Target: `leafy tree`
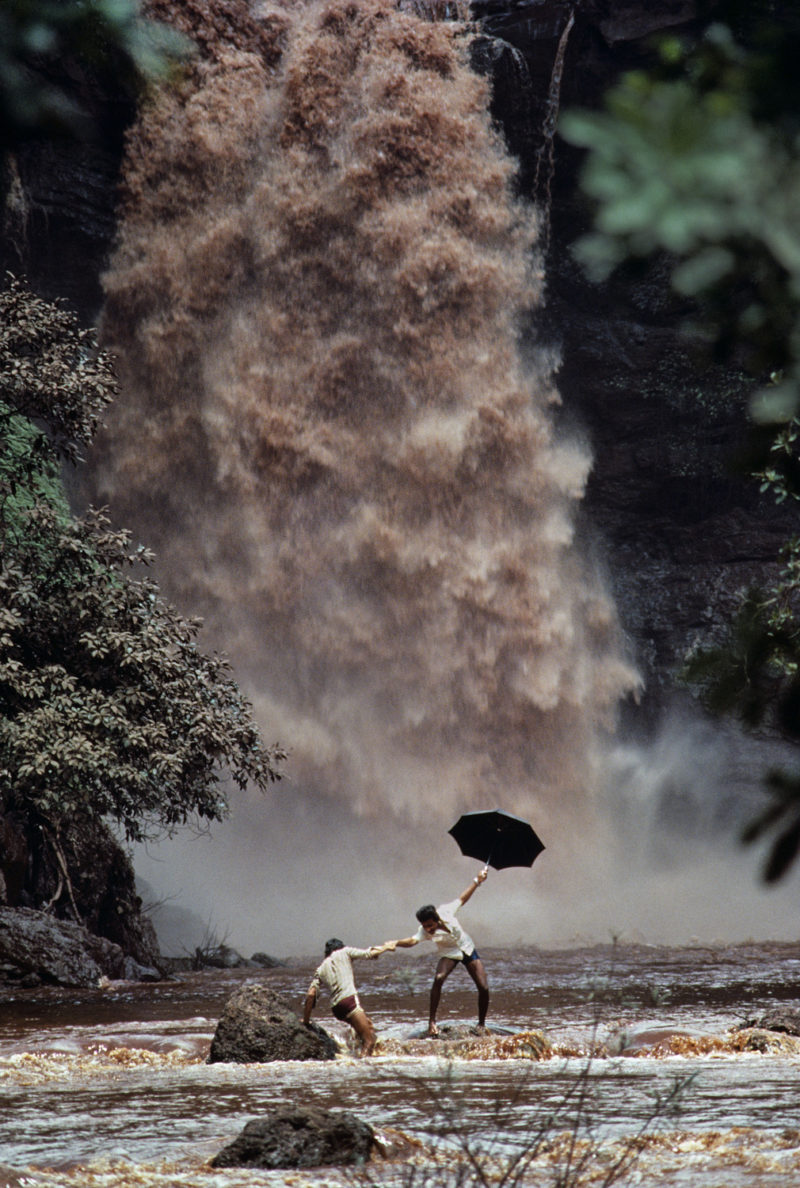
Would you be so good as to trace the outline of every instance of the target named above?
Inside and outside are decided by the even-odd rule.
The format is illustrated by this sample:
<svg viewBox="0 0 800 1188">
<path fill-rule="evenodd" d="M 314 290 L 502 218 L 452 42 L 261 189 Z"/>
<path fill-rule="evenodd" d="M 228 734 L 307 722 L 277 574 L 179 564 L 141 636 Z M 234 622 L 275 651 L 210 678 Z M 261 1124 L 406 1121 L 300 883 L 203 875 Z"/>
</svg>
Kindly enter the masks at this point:
<svg viewBox="0 0 800 1188">
<path fill-rule="evenodd" d="M 576 244 L 577 255 L 595 279 L 604 279 L 619 263 L 663 252 L 672 260 L 671 282 L 677 293 L 695 302 L 703 335 L 718 357 L 732 357 L 761 381 L 752 403 L 753 416 L 760 422 L 783 425 L 800 408 L 800 220 L 800 87 L 796 66 L 800 45 L 800 14 L 789 10 L 781 26 L 764 20 L 776 5 L 753 0 L 748 21 L 738 20 L 736 28 L 749 40 L 744 45 L 727 23 L 711 23 L 698 43 L 687 48 L 675 37 L 664 38 L 659 45 L 660 65 L 655 70 L 627 72 L 606 97 L 605 111 L 566 113 L 559 128 L 567 140 L 588 149 L 581 185 L 595 203 L 594 229 Z"/>
<path fill-rule="evenodd" d="M 12 146 L 32 136 L 47 135 L 83 136 L 91 132 L 92 122 L 74 77 L 63 74 L 63 62 L 70 62 L 86 86 L 93 76 L 106 74 L 132 91 L 144 81 L 164 75 L 176 61 L 187 56 L 189 43 L 172 28 L 142 17 L 138 0 L 4 0 L 0 8 L 0 149 Z"/>
<path fill-rule="evenodd" d="M 567 113 L 560 124 L 565 139 L 588 150 L 581 182 L 594 207 L 593 229 L 574 248 L 592 277 L 600 281 L 620 265 L 631 267 L 654 256 L 669 263 L 672 287 L 691 311 L 687 328 L 719 360 L 732 361 L 752 375 L 750 467 L 765 493 L 782 502 L 800 497 L 800 127 L 800 13 L 795 4 L 773 0 L 708 3 L 704 35 L 687 45 L 672 36 L 661 39 L 656 67 L 627 73 L 607 95 L 604 111 Z M 695 650 L 684 672 L 713 711 L 738 715 L 749 727 L 769 730 L 800 743 L 800 541 L 793 539 L 783 549 L 778 580 L 770 589 L 753 590 L 722 643 Z M 764 876 L 769 882 L 781 878 L 800 851 L 800 775 L 777 771 L 769 776 L 770 805 L 743 835 L 748 842 L 771 830 L 774 837 Z"/>
<path fill-rule="evenodd" d="M 164 600 L 154 580 L 130 575 L 153 560 L 145 547 L 132 548 L 128 532 L 113 531 L 104 514 L 92 511 L 80 518 L 71 517 L 57 477 L 59 460 L 78 460 L 116 388 L 110 358 L 95 351 L 91 332 L 80 330 L 70 312 L 38 299 L 12 277 L 0 297 L 0 799 L 51 833 L 57 847 L 59 829 L 67 820 L 110 818 L 133 840 L 174 829 L 192 819 L 219 821 L 229 812 L 222 777 L 243 788 L 250 781 L 263 789 L 279 777 L 283 751 L 263 746 L 248 703 L 232 679 L 224 656 L 204 654 L 197 645 L 200 620 L 184 618 Z"/>
<path fill-rule="evenodd" d="M 57 482 L 59 458 L 76 464 L 97 430 L 104 409 L 116 393 L 116 381 L 109 356 L 96 352 L 93 331 L 79 328 L 71 311 L 38 298 L 25 286 L 10 274 L 0 295 L 0 515 L 9 520 L 8 497 L 22 486 L 30 499 L 45 481 L 49 484 L 51 501 L 57 497 L 51 486 Z M 34 425 L 47 425 L 46 434 Z"/>
</svg>

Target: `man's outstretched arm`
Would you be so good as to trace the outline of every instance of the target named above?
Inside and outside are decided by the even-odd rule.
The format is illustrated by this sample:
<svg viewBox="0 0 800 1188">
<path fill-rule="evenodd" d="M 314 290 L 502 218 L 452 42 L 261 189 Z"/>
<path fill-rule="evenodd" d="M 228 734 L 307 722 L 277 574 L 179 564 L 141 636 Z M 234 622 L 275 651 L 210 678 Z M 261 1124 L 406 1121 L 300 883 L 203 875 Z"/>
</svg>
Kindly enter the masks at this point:
<svg viewBox="0 0 800 1188">
<path fill-rule="evenodd" d="M 485 881 L 488 875 L 488 866 L 485 866 L 472 881 L 458 899 L 461 905 L 467 902 L 479 885 Z"/>
<path fill-rule="evenodd" d="M 415 946 L 419 941 L 416 936 L 384 942 L 379 948 L 379 952 L 383 952 L 387 951 L 392 952 L 397 948 L 409 948 Z"/>
</svg>

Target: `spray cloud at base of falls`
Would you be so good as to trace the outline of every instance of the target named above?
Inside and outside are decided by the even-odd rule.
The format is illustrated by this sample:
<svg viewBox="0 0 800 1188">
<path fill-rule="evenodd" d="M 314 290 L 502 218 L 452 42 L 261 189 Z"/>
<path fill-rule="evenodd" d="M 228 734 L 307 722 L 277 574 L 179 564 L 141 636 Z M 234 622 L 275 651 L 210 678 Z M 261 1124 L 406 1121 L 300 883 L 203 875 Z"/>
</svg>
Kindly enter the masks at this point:
<svg viewBox="0 0 800 1188">
<path fill-rule="evenodd" d="M 598 738 L 637 679 L 622 653 L 615 611 L 586 552 L 576 544 L 575 520 L 591 460 L 582 442 L 556 437 L 552 417 L 558 398 L 546 356 L 519 352 L 519 335 L 541 297 L 536 212 L 514 194 L 514 165 L 488 113 L 491 87 L 469 65 L 470 30 L 458 21 L 430 21 L 379 0 L 254 8 L 240 39 L 205 38 L 203 54 L 180 85 L 155 95 L 129 136 L 120 239 L 105 284 L 104 340 L 117 356 L 122 392 L 93 465 L 94 494 L 157 549 L 162 584 L 184 610 L 205 615 L 207 641 L 227 652 L 268 736 L 289 748 L 291 811 L 240 803 L 244 834 L 308 867 L 331 847 L 324 830 L 337 815 L 375 847 L 406 843 L 402 865 L 438 862 L 441 834 L 461 810 L 495 804 L 530 816 L 549 846 L 541 878 L 576 882 L 575 854 L 588 830 L 605 828 L 592 791 L 600 784 Z"/>
</svg>

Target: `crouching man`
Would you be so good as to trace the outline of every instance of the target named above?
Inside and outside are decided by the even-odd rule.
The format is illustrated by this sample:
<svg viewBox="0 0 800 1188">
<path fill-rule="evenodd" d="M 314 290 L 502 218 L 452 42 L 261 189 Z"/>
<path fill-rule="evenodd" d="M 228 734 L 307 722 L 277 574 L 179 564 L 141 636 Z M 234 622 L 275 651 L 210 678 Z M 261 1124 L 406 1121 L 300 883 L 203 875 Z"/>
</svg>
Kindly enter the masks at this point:
<svg viewBox="0 0 800 1188">
<path fill-rule="evenodd" d="M 372 1021 L 361 1005 L 355 983 L 352 960 L 360 958 L 377 958 L 388 946 L 374 947 L 368 950 L 345 945 L 339 938 L 330 938 L 325 945 L 325 959 L 315 971 L 305 999 L 303 1018 L 303 1023 L 308 1026 L 322 983 L 326 986 L 330 994 L 332 1015 L 351 1026 L 361 1043 L 360 1054 L 365 1057 L 372 1054 L 376 1041 L 376 1035 Z"/>
</svg>

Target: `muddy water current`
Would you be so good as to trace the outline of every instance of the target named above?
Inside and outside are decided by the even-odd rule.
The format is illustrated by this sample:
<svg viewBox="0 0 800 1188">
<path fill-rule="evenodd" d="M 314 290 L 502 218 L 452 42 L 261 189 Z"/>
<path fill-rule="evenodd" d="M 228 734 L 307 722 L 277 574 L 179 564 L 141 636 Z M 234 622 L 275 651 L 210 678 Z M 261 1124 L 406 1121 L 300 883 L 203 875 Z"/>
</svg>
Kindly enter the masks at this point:
<svg viewBox="0 0 800 1188">
<path fill-rule="evenodd" d="M 709 1187 L 800 1184 L 800 1058 L 789 1043 L 763 1051 L 745 1048 L 737 1025 L 777 1005 L 799 1005 L 800 943 L 751 945 L 673 948 L 610 945 L 564 950 L 484 950 L 492 990 L 491 1035 L 456 1047 L 444 1026 L 474 1022 L 474 987 L 458 969 L 445 986 L 440 1012 L 443 1039 L 422 1038 L 432 960 L 397 954 L 356 966 L 363 1000 L 381 1035 L 376 1057 L 358 1061 L 347 1046 L 346 1030 L 320 1005 L 316 1018 L 342 1041 L 342 1055 L 334 1062 L 239 1066 L 204 1063 L 216 1024 L 226 999 L 246 978 L 261 978 L 300 1006 L 315 960 L 294 959 L 279 969 L 188 973 L 154 986 L 119 983 L 89 991 L 7 990 L 0 1011 L 0 1186 L 159 1185 L 233 1186 L 331 1184 L 441 1185 L 501 1182 L 513 1159 L 528 1151 L 521 1183 L 541 1185 L 611 1183 L 621 1159 L 619 1182 Z M 376 1127 L 386 1153 L 363 1171 L 212 1170 L 207 1161 L 255 1116 L 289 1103 L 350 1109 Z M 543 1031 L 553 1052 L 535 1061 L 524 1032 Z"/>
</svg>

